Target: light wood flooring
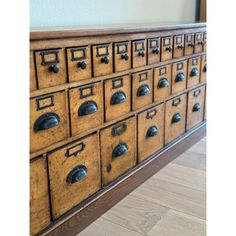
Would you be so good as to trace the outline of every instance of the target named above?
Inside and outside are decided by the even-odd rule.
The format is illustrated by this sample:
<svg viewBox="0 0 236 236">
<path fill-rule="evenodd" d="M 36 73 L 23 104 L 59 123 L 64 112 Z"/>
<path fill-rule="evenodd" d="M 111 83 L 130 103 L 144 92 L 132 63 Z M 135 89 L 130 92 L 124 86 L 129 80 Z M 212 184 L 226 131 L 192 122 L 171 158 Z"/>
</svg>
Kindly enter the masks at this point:
<svg viewBox="0 0 236 236">
<path fill-rule="evenodd" d="M 206 236 L 206 138 L 204 138 L 172 162 L 139 187 L 84 230 L 77 236 L 141 236 L 145 235 L 150 236 Z"/>
</svg>

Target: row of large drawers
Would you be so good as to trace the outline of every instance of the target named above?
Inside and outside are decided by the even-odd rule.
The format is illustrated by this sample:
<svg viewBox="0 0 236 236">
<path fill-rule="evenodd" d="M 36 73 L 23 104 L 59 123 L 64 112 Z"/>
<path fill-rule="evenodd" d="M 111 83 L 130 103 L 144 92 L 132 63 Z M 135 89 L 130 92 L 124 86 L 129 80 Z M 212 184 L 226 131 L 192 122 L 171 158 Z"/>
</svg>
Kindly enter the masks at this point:
<svg viewBox="0 0 236 236">
<path fill-rule="evenodd" d="M 196 33 L 182 34 L 178 35 L 136 40 L 132 41 L 126 41 L 88 46 L 68 48 L 50 49 L 31 52 L 30 57 L 31 66 L 30 85 L 31 91 L 71 82 L 79 81 L 122 71 L 143 66 L 157 63 L 161 61 L 171 60 L 173 58 L 179 58 L 206 51 L 206 32 L 198 32 Z"/>
<path fill-rule="evenodd" d="M 188 61 L 184 60 L 152 69 L 138 72 L 131 75 L 126 75 L 116 78 L 106 80 L 103 82 L 94 83 L 79 87 L 73 88 L 68 91 L 61 91 L 47 95 L 42 96 L 31 99 L 30 104 L 31 117 L 30 122 L 30 133 L 31 137 L 30 152 L 35 152 L 52 144 L 63 140 L 71 136 L 75 136 L 94 128 L 101 126 L 104 122 L 108 122 L 127 114 L 131 111 L 134 111 L 151 104 L 151 103 L 161 101 L 172 94 L 178 93 L 197 84 L 206 80 L 206 56 L 190 58 Z"/>
<path fill-rule="evenodd" d="M 190 91 L 142 112 L 137 115 L 105 128 L 98 133 L 94 133 L 54 151 L 47 153 L 46 158 L 39 158 L 31 162 L 31 233 L 33 234 L 50 223 L 50 205 L 53 219 L 54 220 L 79 203 L 115 179 L 120 176 L 140 162 L 144 160 L 178 137 L 204 120 L 205 100 L 205 86 L 201 86 Z M 50 193 L 50 198 L 51 202 L 49 205 L 48 183 L 47 179 L 49 179 Z M 49 178 L 47 176 L 49 172 Z"/>
</svg>

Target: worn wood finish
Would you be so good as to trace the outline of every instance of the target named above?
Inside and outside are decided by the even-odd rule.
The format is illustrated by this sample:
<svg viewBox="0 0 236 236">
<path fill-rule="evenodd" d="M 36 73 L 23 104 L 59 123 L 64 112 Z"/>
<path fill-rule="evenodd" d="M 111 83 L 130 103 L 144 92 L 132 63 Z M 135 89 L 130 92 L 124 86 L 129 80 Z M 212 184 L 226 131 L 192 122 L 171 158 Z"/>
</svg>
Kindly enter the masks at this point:
<svg viewBox="0 0 236 236">
<path fill-rule="evenodd" d="M 61 91 L 56 93 L 35 98 L 30 100 L 30 152 L 35 152 L 43 148 L 45 148 L 55 143 L 65 139 L 69 136 L 69 123 L 67 115 L 68 111 L 67 97 L 67 93 L 65 91 Z M 47 127 L 43 130 L 35 130 L 36 126 L 36 121 L 39 121 L 39 118 L 43 115 L 48 115 L 53 112 L 53 117 L 57 116 L 58 124 L 55 123 L 55 126 Z M 50 125 L 51 125 L 50 119 L 46 122 Z M 39 122 L 41 127 L 45 122 Z"/>
<path fill-rule="evenodd" d="M 207 56 L 205 55 L 201 57 L 201 71 L 200 82 L 203 83 L 201 82 L 206 82 L 207 67 Z"/>
<path fill-rule="evenodd" d="M 165 113 L 164 108 L 164 104 L 160 104 L 160 105 L 154 107 L 143 112 L 138 115 L 138 161 L 140 162 L 147 158 L 164 146 L 164 115 Z M 149 132 L 151 127 L 154 127 L 158 129 L 157 134 L 151 133 L 153 134 L 149 135 L 148 130 Z"/>
<path fill-rule="evenodd" d="M 124 76 L 108 80 L 106 80 L 104 84 L 105 108 L 105 121 L 107 122 L 111 121 L 128 113 L 131 111 L 131 80 L 129 74 Z M 118 96 L 119 92 L 123 92 L 125 96 L 125 101 L 121 100 L 120 103 L 116 104 L 112 104 L 112 100 L 113 98 Z"/>
<path fill-rule="evenodd" d="M 204 42 L 203 47 L 203 52 L 206 52 L 207 50 L 207 32 L 203 32 L 203 44 Z"/>
<path fill-rule="evenodd" d="M 147 40 L 143 40 L 139 39 L 141 40 L 132 41 L 132 68 L 136 68 L 138 67 L 145 66 L 147 63 Z"/>
<path fill-rule="evenodd" d="M 180 61 L 172 64 L 172 80 L 171 84 L 172 84 L 171 88 L 172 94 L 174 94 L 182 91 L 186 89 L 187 83 L 187 60 L 183 60 L 185 61 Z M 185 75 L 184 76 L 184 80 L 182 81 L 178 78 L 181 78 L 181 74 Z"/>
<path fill-rule="evenodd" d="M 60 149 L 48 154 L 48 164 L 49 170 L 50 190 L 51 195 L 52 215 L 55 220 L 56 219 L 67 211 L 100 189 L 101 185 L 100 162 L 99 158 L 98 141 L 98 134 L 94 134 Z M 72 170 L 78 166 L 86 168 L 86 176 L 80 180 L 79 177 L 71 183 L 69 179 Z M 77 170 L 77 176 L 80 172 Z"/>
<path fill-rule="evenodd" d="M 151 70 L 146 70 L 148 71 L 144 71 L 132 74 L 132 110 L 136 110 L 143 107 L 148 105 L 152 103 L 153 99 L 153 71 Z M 144 89 L 145 87 L 149 92 L 150 93 L 146 93 L 142 92 Z"/>
<path fill-rule="evenodd" d="M 137 163 L 136 148 L 136 121 L 135 117 L 129 119 L 119 123 L 111 127 L 109 127 L 101 131 L 101 155 L 102 177 L 102 185 L 104 186 L 106 185 L 116 178 L 121 175 L 125 172 L 133 167 Z M 118 147 L 119 144 L 126 145 L 127 148 L 127 152 L 123 154 L 120 151 L 120 156 L 115 156 L 114 153 L 115 148 Z"/>
<path fill-rule="evenodd" d="M 188 33 L 190 34 L 186 34 L 185 37 L 185 44 L 184 55 L 187 56 L 192 55 L 194 52 L 194 42 L 195 44 L 194 37 L 194 33 Z"/>
<path fill-rule="evenodd" d="M 46 162 L 45 158 L 40 158 L 30 163 L 30 235 L 33 235 L 41 230 L 50 224 L 50 212 L 49 207 L 48 184 L 48 180 Z"/>
<path fill-rule="evenodd" d="M 33 52 L 30 52 L 30 69 L 29 67 L 30 71 L 30 91 L 33 91 L 37 89 L 37 85 L 36 78 L 35 69 L 34 54 Z"/>
<path fill-rule="evenodd" d="M 70 112 L 71 128 L 72 136 L 74 136 L 80 133 L 82 133 L 98 126 L 102 124 L 103 122 L 103 97 L 102 84 L 100 83 L 95 83 L 76 88 L 71 89 L 69 90 Z M 97 108 L 97 110 L 93 112 L 89 110 L 89 106 L 92 102 Z M 88 114 L 83 114 L 82 111 L 88 110 Z"/>
<path fill-rule="evenodd" d="M 161 42 L 161 61 L 165 61 L 170 60 L 172 59 L 173 51 L 173 36 L 168 36 L 166 37 L 162 37 Z"/>
<path fill-rule="evenodd" d="M 159 37 L 155 38 L 148 39 L 148 64 L 154 64 L 160 62 L 161 58 L 160 56 L 161 54 L 161 46 L 160 48 L 161 38 Z"/>
<path fill-rule="evenodd" d="M 175 35 L 173 41 L 174 39 L 173 46 L 174 44 L 173 58 L 179 58 L 184 56 L 184 35 Z"/>
<path fill-rule="evenodd" d="M 203 34 L 202 32 L 198 32 L 196 33 L 195 34 L 195 40 L 194 49 L 194 53 L 199 53 L 203 51 Z"/>
<path fill-rule="evenodd" d="M 199 84 L 200 78 L 200 69 L 201 57 L 193 57 L 188 60 L 188 69 L 187 84 L 187 88 L 190 88 L 195 85 Z"/>
</svg>

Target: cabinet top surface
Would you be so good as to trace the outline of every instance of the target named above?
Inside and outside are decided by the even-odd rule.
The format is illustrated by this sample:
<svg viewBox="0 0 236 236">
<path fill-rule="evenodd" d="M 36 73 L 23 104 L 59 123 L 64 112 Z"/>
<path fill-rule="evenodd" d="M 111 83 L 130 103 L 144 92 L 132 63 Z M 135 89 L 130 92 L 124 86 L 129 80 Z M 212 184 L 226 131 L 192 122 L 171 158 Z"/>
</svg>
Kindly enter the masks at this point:
<svg viewBox="0 0 236 236">
<path fill-rule="evenodd" d="M 68 38 L 79 37 L 94 36 L 98 36 L 114 34 L 140 33 L 145 32 L 162 31 L 167 30 L 171 30 L 186 29 L 191 28 L 206 27 L 206 22 L 159 22 L 157 23 L 144 23 L 134 24 L 106 25 L 84 26 L 76 26 L 54 27 L 39 27 L 30 29 L 30 40 L 38 40 L 55 39 Z"/>
</svg>

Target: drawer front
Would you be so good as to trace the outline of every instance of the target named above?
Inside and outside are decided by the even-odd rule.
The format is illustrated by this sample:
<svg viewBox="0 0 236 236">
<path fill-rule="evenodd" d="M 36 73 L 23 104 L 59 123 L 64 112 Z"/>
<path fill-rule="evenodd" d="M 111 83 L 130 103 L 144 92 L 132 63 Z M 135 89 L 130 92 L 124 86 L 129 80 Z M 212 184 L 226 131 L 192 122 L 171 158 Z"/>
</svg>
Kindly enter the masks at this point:
<svg viewBox="0 0 236 236">
<path fill-rule="evenodd" d="M 154 64 L 160 62 L 161 49 L 160 48 L 160 38 L 151 38 L 153 39 L 148 39 L 148 64 Z"/>
<path fill-rule="evenodd" d="M 132 74 L 132 110 L 136 110 L 152 103 L 153 97 L 153 72 L 152 70 L 146 70 L 148 71 L 144 71 Z"/>
<path fill-rule="evenodd" d="M 132 41 L 132 68 L 141 67 L 141 66 L 145 66 L 147 61 L 147 44 L 146 40 L 139 40 L 137 41 Z"/>
<path fill-rule="evenodd" d="M 45 88 L 58 85 L 63 84 L 67 82 L 66 73 L 65 53 L 65 49 L 52 49 L 54 50 L 49 50 L 39 51 L 35 52 L 36 65 L 38 84 L 39 89 Z"/>
<path fill-rule="evenodd" d="M 203 86 L 201 87 L 189 92 L 188 97 L 187 119 L 187 130 L 191 129 L 192 128 L 199 123 L 204 120 L 204 106 L 205 90 L 205 86 Z"/>
<path fill-rule="evenodd" d="M 161 61 L 165 61 L 170 60 L 172 59 L 173 47 L 173 37 L 171 36 L 166 37 L 162 38 L 161 47 Z"/>
<path fill-rule="evenodd" d="M 160 67 L 154 68 L 154 102 L 159 101 L 169 96 L 170 96 L 171 86 L 171 64 L 168 64 L 168 65 Z"/>
<path fill-rule="evenodd" d="M 176 138 L 183 134 L 185 132 L 186 114 L 186 94 L 179 96 L 172 99 L 166 102 L 165 124 L 165 144 L 167 144 L 174 140 Z"/>
<path fill-rule="evenodd" d="M 124 42 L 114 43 L 114 60 L 115 72 L 118 72 L 130 69 L 131 67 L 131 43 L 128 41 Z"/>
<path fill-rule="evenodd" d="M 192 55 L 194 51 L 194 35 L 193 33 L 191 34 L 186 34 L 185 37 L 185 47 L 184 54 L 185 56 Z"/>
<path fill-rule="evenodd" d="M 48 155 L 48 162 L 49 174 L 51 197 L 51 202 L 53 219 L 57 218 L 72 208 L 91 195 L 99 190 L 101 186 L 100 167 L 99 157 L 98 150 L 98 135 L 96 134 L 87 137 L 83 139 L 58 150 Z"/>
<path fill-rule="evenodd" d="M 161 104 L 138 115 L 138 161 L 140 162 L 147 158 L 151 155 L 159 150 L 163 147 L 164 143 L 164 104 Z"/>
<path fill-rule="evenodd" d="M 207 56 L 205 55 L 203 55 L 201 59 L 201 75 L 200 80 L 201 84 L 202 82 L 206 82 L 207 67 Z"/>
<path fill-rule="evenodd" d="M 71 128 L 72 136 L 79 134 L 88 130 L 97 127 L 103 123 L 103 111 L 102 84 L 100 83 L 96 83 L 80 87 L 74 88 L 69 90 L 70 106 L 70 110 Z"/>
<path fill-rule="evenodd" d="M 113 180 L 128 170 L 135 166 L 137 161 L 136 152 L 136 121 L 135 117 L 129 119 L 114 125 L 105 129 L 101 131 L 101 151 L 102 173 L 102 186 L 106 185 Z"/>
<path fill-rule="evenodd" d="M 203 51 L 206 52 L 207 50 L 207 32 L 203 32 L 203 44 L 204 42 L 203 47 Z"/>
<path fill-rule="evenodd" d="M 67 51 L 67 64 L 68 68 L 69 82 L 74 82 L 92 78 L 91 69 L 91 51 L 90 47 L 86 46 L 82 47 L 68 48 Z"/>
<path fill-rule="evenodd" d="M 108 80 L 105 81 L 105 118 L 106 122 L 113 120 L 117 118 L 130 112 L 131 108 L 131 101 L 130 88 L 131 84 L 129 75 L 124 76 Z"/>
<path fill-rule="evenodd" d="M 33 235 L 40 231 L 44 228 L 50 224 L 50 216 L 49 203 L 48 182 L 47 169 L 46 165 L 46 161 L 43 157 L 34 161 L 30 164 L 30 235 Z"/>
<path fill-rule="evenodd" d="M 37 89 L 36 79 L 35 70 L 34 56 L 33 52 L 30 52 L 30 91 L 33 91 Z"/>
<path fill-rule="evenodd" d="M 112 48 L 112 44 L 104 44 L 102 45 L 97 45 L 92 47 L 93 55 L 93 69 L 94 77 L 102 76 L 104 75 L 111 74 L 113 71 L 113 61 Z"/>
<path fill-rule="evenodd" d="M 188 60 L 188 72 L 187 83 L 187 87 L 189 88 L 193 86 L 198 84 L 199 83 L 200 75 L 200 62 L 201 58 L 199 57 L 195 57 Z"/>
<path fill-rule="evenodd" d="M 194 51 L 195 55 L 197 53 L 201 53 L 203 50 L 203 33 L 201 32 L 197 32 L 199 33 L 195 33 L 195 42 Z"/>
<path fill-rule="evenodd" d="M 174 94 L 182 91 L 186 89 L 187 83 L 187 62 L 186 60 L 184 61 L 177 62 L 172 64 L 172 94 Z"/>
<path fill-rule="evenodd" d="M 173 57 L 175 58 L 179 58 L 184 56 L 184 35 L 178 35 L 174 36 L 174 55 Z"/>
<path fill-rule="evenodd" d="M 51 145 L 52 144 L 60 141 L 67 138 L 69 135 L 69 129 L 67 113 L 68 109 L 67 104 L 67 95 L 65 91 L 59 92 L 48 95 L 35 98 L 30 100 L 30 152 L 34 152 Z"/>
</svg>

